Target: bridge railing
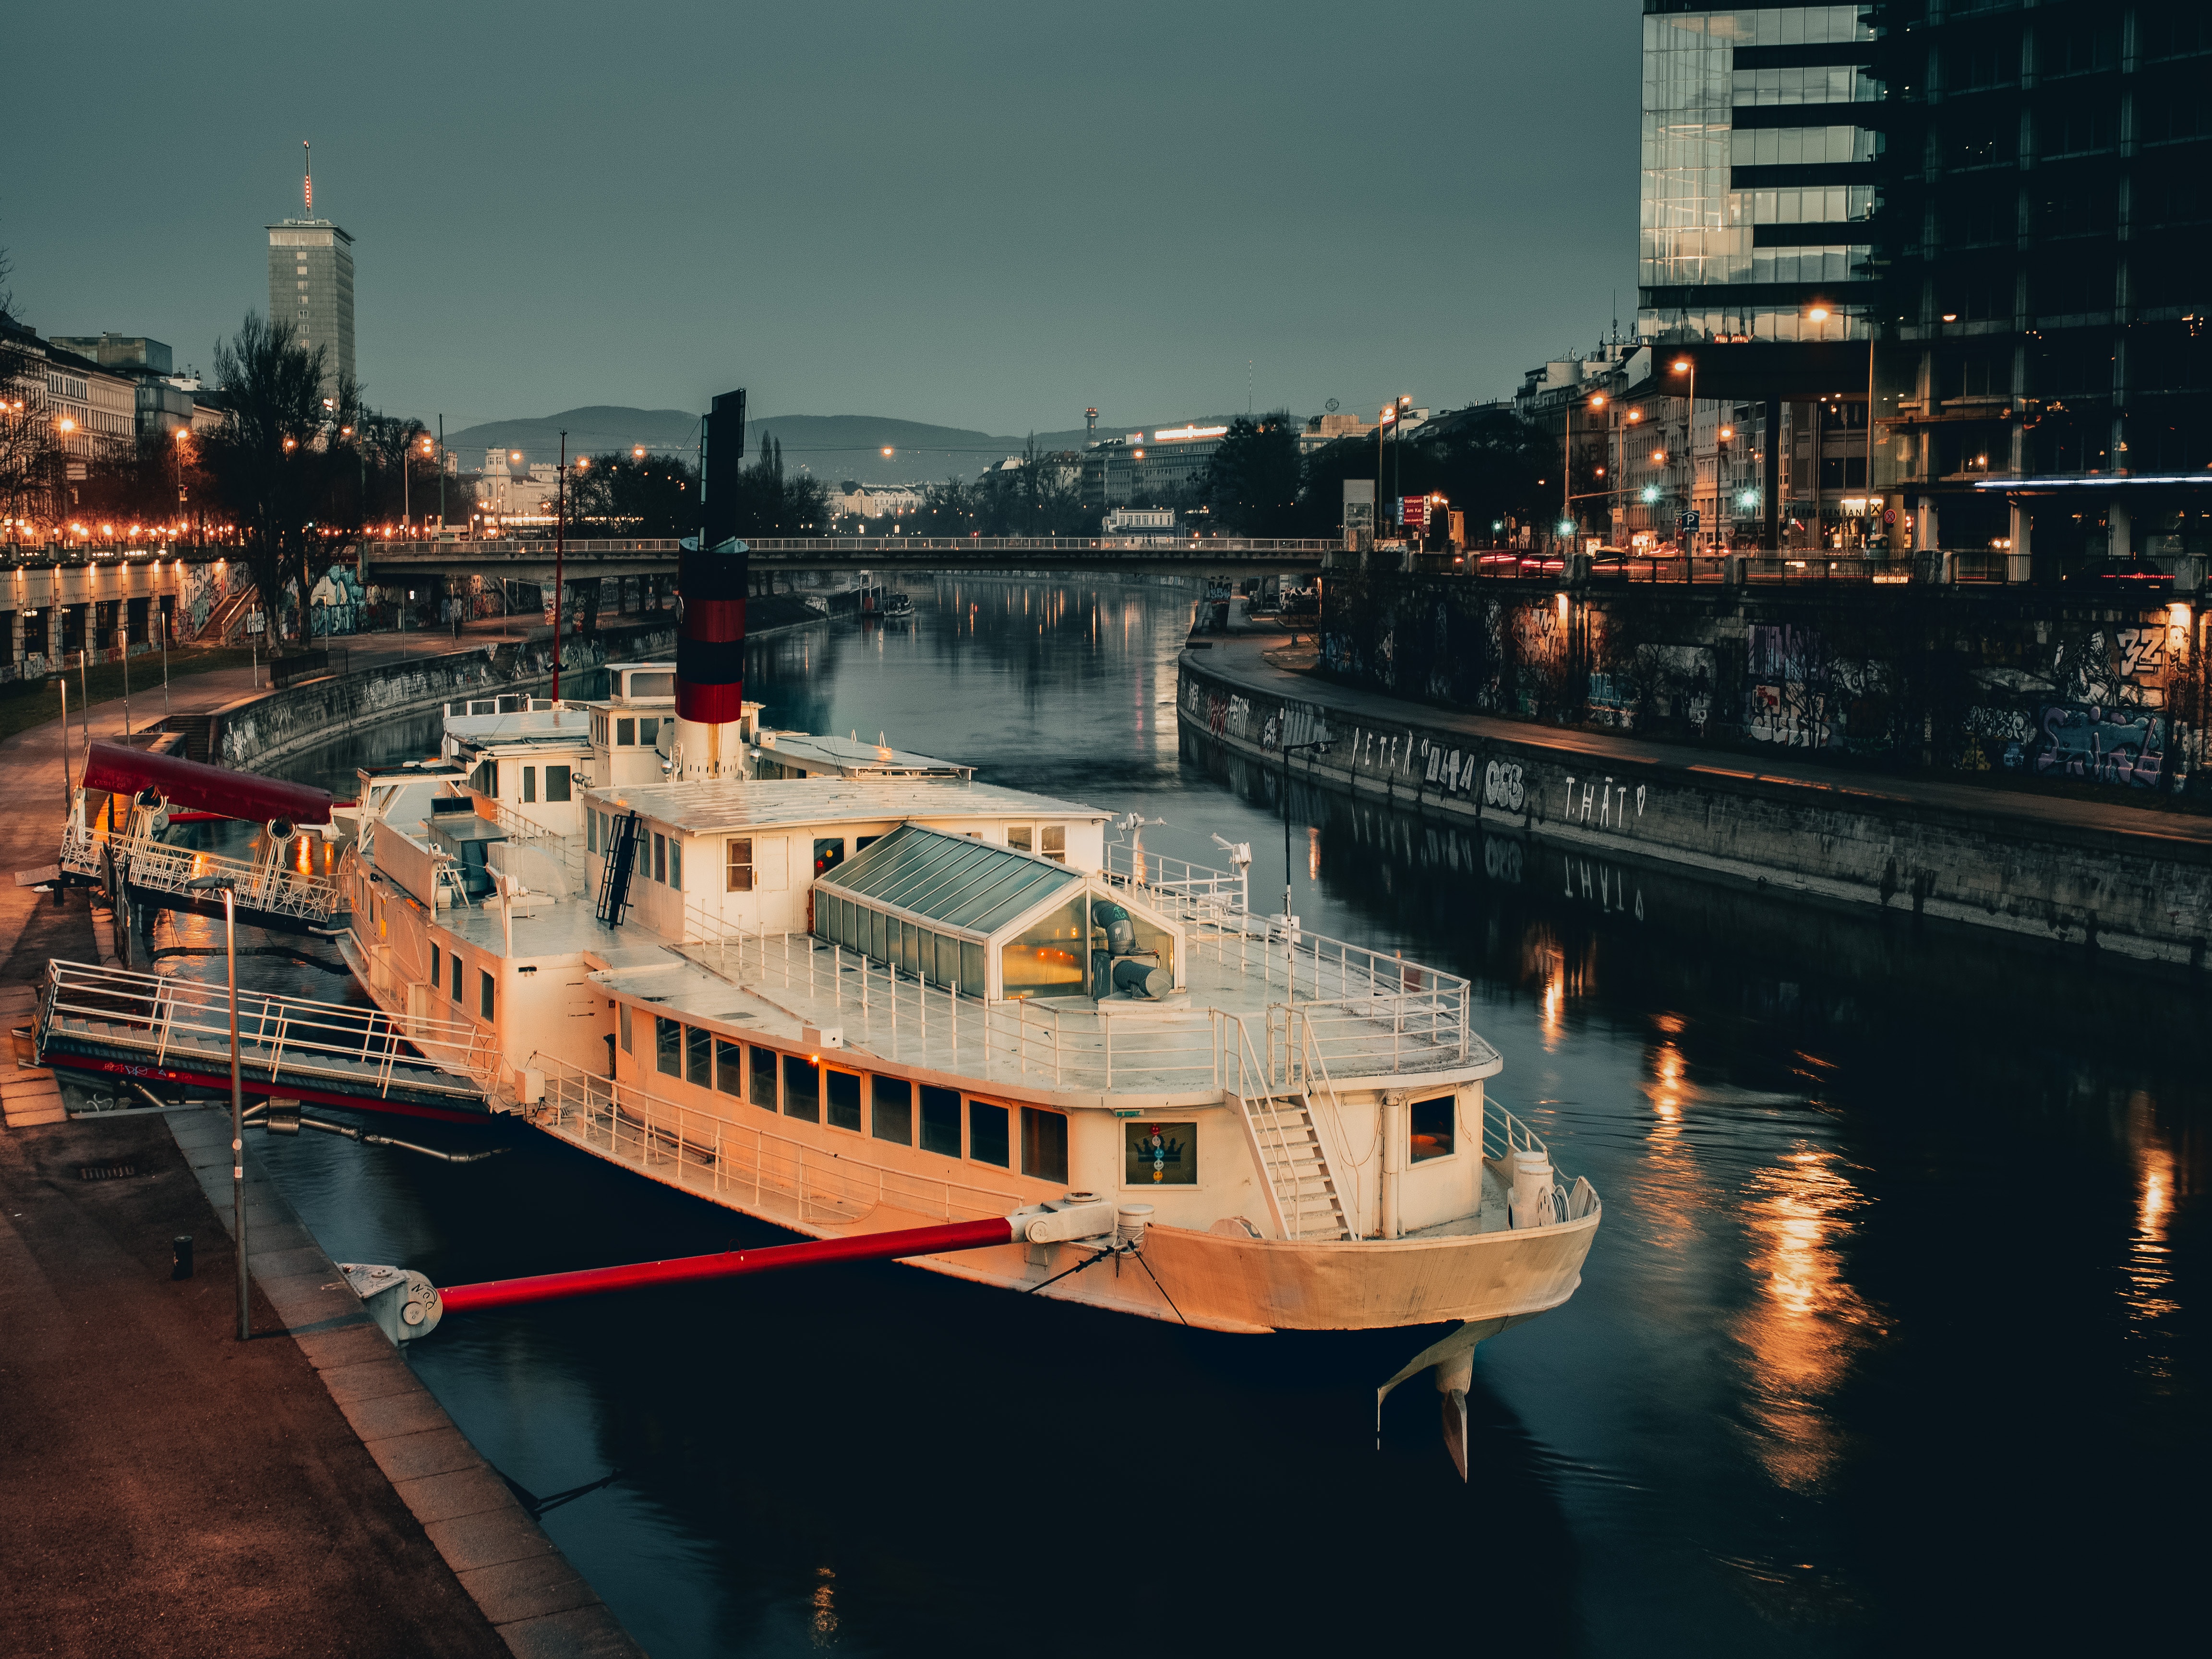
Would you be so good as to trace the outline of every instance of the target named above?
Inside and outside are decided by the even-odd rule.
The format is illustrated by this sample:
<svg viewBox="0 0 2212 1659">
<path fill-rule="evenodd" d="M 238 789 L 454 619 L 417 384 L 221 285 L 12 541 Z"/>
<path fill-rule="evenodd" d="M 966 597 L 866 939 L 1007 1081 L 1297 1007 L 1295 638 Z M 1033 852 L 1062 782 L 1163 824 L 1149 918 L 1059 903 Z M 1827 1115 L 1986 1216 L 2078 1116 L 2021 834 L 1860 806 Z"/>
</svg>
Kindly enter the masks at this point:
<svg viewBox="0 0 2212 1659">
<path fill-rule="evenodd" d="M 1194 554 L 1229 553 L 1283 553 L 1309 556 L 1341 550 L 1341 538 L 1264 538 L 1224 537 L 933 537 L 900 536 L 805 538 L 764 538 L 747 540 L 748 549 L 756 553 L 854 554 L 858 553 L 999 553 L 1025 552 L 1133 554 L 1185 561 Z"/>
<path fill-rule="evenodd" d="M 933 537 L 900 536 L 750 538 L 746 545 L 755 554 L 847 557 L 860 555 L 972 554 L 1109 554 L 1119 560 L 1146 557 L 1186 562 L 1194 555 L 1295 555 L 1303 559 L 1342 550 L 1340 538 L 1278 538 L 1223 537 Z M 372 541 L 365 544 L 365 556 L 373 562 L 441 562 L 457 557 L 538 562 L 552 555 L 555 543 L 547 538 Z M 570 557 L 617 556 L 673 560 L 681 550 L 680 542 L 665 539 L 574 539 L 565 542 L 565 554 Z"/>
</svg>

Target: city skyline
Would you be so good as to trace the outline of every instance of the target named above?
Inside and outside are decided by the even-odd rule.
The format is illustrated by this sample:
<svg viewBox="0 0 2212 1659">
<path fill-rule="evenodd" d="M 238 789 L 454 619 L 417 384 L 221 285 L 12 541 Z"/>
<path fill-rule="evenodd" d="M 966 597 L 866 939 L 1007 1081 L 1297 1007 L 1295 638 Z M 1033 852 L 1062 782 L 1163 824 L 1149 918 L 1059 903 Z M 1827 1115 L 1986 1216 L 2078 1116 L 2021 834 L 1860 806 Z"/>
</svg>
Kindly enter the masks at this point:
<svg viewBox="0 0 2212 1659">
<path fill-rule="evenodd" d="M 100 129 L 52 145 L 0 208 L 20 316 L 43 332 L 151 334 L 204 371 L 215 341 L 266 302 L 266 277 L 240 258 L 246 233 L 300 213 L 300 141 L 315 141 L 318 214 L 347 228 L 363 262 L 357 371 L 372 404 L 462 426 L 587 404 L 690 407 L 734 374 L 769 411 L 878 414 L 991 430 L 1062 429 L 1083 410 L 1363 407 L 1404 391 L 1436 407 L 1507 393 L 1528 362 L 1588 345 L 1613 313 L 1634 314 L 1637 12 L 1588 0 L 1531 20 L 1425 5 L 1362 21 L 1314 8 L 1123 12 L 1103 37 L 1089 21 L 980 8 L 956 31 L 869 6 L 850 14 L 832 73 L 803 21 L 684 12 L 661 29 L 606 36 L 551 9 L 514 46 L 529 73 L 483 78 L 466 57 L 427 62 L 318 17 L 262 29 L 245 8 L 210 26 L 149 11 L 116 94 L 154 99 L 243 74 L 268 83 L 266 96 L 191 100 L 196 140 L 151 154 Z M 57 87 L 30 92 L 27 131 L 64 131 Z M 64 50 L 57 21 L 30 20 L 27 53 Z M 125 256 L 148 242 L 166 249 L 160 283 Z M 1582 110 L 1577 87 L 1620 88 Z"/>
</svg>

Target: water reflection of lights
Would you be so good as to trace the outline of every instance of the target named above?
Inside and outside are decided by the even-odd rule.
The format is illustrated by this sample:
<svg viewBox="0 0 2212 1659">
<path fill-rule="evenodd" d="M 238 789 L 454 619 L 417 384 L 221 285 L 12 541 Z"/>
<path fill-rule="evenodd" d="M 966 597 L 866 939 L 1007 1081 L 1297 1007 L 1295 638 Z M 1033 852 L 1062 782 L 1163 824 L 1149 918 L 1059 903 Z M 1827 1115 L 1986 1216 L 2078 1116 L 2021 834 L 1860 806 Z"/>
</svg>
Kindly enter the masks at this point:
<svg viewBox="0 0 2212 1659">
<path fill-rule="evenodd" d="M 1749 1407 L 1763 1433 L 1756 1452 L 1772 1479 L 1784 1486 L 1802 1490 L 1819 1485 L 1844 1451 L 1841 1433 L 1820 1404 L 1840 1384 L 1855 1353 L 1878 1333 L 1875 1316 L 1844 1276 L 1840 1248 L 1851 1231 L 1850 1214 L 1865 1202 L 1835 1153 L 1801 1142 L 1775 1166 L 1757 1172 L 1746 1185 L 1743 1216 L 1750 1245 L 1747 1265 L 1761 1294 L 1737 1321 L 1735 1336 L 1749 1353 L 1754 1389 Z"/>
<path fill-rule="evenodd" d="M 2136 1224 L 2128 1252 L 2124 1295 L 2131 1314 L 2139 1322 L 2154 1321 L 2178 1312 L 2180 1305 L 2172 1297 L 2173 1279 L 2168 1237 L 2179 1170 L 2174 1152 L 2157 1127 L 2154 1103 L 2143 1091 L 2136 1091 L 2129 1102 L 2129 1127 L 2136 1169 Z"/>
<path fill-rule="evenodd" d="M 1546 980 L 1541 1003 L 1540 1024 L 1547 1051 L 1552 1050 L 1563 1033 L 1564 976 L 1555 961 Z"/>
<path fill-rule="evenodd" d="M 1680 1050 L 1670 1042 L 1662 1042 L 1656 1052 L 1654 1067 L 1656 1083 L 1651 1092 L 1655 1112 L 1667 1133 L 1678 1133 L 1682 1110 L 1683 1060 Z"/>
<path fill-rule="evenodd" d="M 811 1637 L 813 1644 L 818 1647 L 835 1646 L 839 1621 L 836 1607 L 834 1582 L 836 1575 L 831 1568 L 823 1567 L 817 1569 L 818 1583 L 812 1597 Z"/>
<path fill-rule="evenodd" d="M 1308 854 L 1308 875 L 1310 880 L 1317 880 L 1319 873 L 1319 848 L 1320 839 L 1318 827 L 1309 826 L 1308 834 L 1309 838 Z"/>
</svg>

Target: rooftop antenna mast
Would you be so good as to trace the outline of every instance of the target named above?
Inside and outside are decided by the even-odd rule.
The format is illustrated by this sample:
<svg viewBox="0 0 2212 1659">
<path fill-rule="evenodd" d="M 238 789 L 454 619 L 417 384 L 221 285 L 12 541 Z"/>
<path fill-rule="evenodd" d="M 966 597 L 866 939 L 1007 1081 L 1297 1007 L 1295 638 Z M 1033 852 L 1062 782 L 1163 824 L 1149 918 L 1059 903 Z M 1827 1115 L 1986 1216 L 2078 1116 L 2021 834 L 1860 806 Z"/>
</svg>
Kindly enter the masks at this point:
<svg viewBox="0 0 2212 1659">
<path fill-rule="evenodd" d="M 303 140 L 303 160 L 305 166 L 303 187 L 306 216 L 310 220 L 313 218 L 312 179 L 312 164 L 311 146 L 309 141 Z"/>
</svg>

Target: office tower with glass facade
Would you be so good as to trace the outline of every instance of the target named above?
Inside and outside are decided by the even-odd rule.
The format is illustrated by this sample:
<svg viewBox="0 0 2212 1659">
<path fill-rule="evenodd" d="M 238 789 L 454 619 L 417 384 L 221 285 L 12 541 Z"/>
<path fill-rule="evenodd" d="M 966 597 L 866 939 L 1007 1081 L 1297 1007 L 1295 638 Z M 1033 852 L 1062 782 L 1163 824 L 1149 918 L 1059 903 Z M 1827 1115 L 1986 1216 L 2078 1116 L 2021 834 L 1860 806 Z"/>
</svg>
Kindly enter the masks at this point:
<svg viewBox="0 0 2212 1659">
<path fill-rule="evenodd" d="M 1644 0 L 1638 336 L 1650 340 L 1678 330 L 1689 338 L 1787 341 L 1865 337 L 1864 278 L 1881 156 L 1877 125 L 1876 37 L 1863 5 L 1711 8 L 1676 0 Z"/>
<path fill-rule="evenodd" d="M 1887 149 L 1878 249 L 1897 326 L 1881 348 L 1885 384 L 1896 353 L 1899 406 L 1883 434 L 1884 471 L 1919 503 L 1920 545 L 2002 553 L 2012 579 L 2060 577 L 2112 560 L 2155 560 L 2187 575 L 2212 549 L 2212 8 L 2201 0 L 1887 0 L 1870 12 L 1882 35 Z"/>
<path fill-rule="evenodd" d="M 351 237 L 330 220 L 289 219 L 267 227 L 269 243 L 270 319 L 273 326 L 289 327 L 302 346 L 324 348 L 324 396 L 335 398 L 338 381 L 355 380 L 354 267 Z"/>
</svg>

